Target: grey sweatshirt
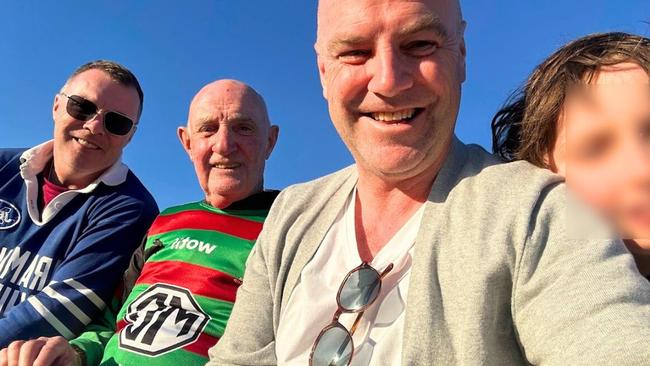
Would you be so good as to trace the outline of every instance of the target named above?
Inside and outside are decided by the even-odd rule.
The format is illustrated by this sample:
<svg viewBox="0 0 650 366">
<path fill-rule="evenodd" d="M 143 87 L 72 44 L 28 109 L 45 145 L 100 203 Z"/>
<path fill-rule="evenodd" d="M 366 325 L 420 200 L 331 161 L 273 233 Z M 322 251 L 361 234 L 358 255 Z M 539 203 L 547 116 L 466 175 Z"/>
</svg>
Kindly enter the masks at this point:
<svg viewBox="0 0 650 366">
<path fill-rule="evenodd" d="M 569 234 L 565 186 L 559 177 L 525 162 L 502 164 L 478 146 L 466 145 L 454 138 L 453 146 L 431 189 L 416 242 L 408 293 L 402 354 L 402 365 L 650 365 L 650 283 L 639 274 L 632 257 L 619 240 L 577 238 Z M 275 202 L 256 245 L 248 260 L 244 279 L 224 335 L 210 351 L 210 365 L 275 365 L 276 334 L 281 313 L 305 266 L 316 251 L 356 183 L 357 169 L 353 166 L 326 177 L 286 189 Z"/>
</svg>

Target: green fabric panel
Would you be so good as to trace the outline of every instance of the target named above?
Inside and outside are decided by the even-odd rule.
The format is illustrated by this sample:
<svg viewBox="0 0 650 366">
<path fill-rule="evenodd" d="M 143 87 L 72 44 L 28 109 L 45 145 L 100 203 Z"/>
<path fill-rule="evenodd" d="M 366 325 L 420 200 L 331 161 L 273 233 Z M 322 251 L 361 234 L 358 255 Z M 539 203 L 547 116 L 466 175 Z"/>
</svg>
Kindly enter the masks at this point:
<svg viewBox="0 0 650 366">
<path fill-rule="evenodd" d="M 115 296 L 111 302 L 98 318 L 88 325 L 84 332 L 76 338 L 70 341 L 70 343 L 80 348 L 84 353 L 87 365 L 95 365 L 99 364 L 104 352 L 105 347 L 111 337 L 115 334 L 116 316 L 120 307 L 120 303 Z"/>
<path fill-rule="evenodd" d="M 208 358 L 182 349 L 178 349 L 164 354 L 157 357 L 146 356 L 124 350 L 118 349 L 118 336 L 114 335 L 110 340 L 106 348 L 106 351 L 100 365 L 113 366 L 123 365 L 126 366 L 147 366 L 151 365 L 170 366 L 179 366 L 204 365 L 208 360 Z"/>
<path fill-rule="evenodd" d="M 185 262 L 217 270 L 231 275 L 237 278 L 243 278 L 246 260 L 254 245 L 254 241 L 244 240 L 218 232 L 206 230 L 178 230 L 152 236 L 147 239 L 146 248 L 150 247 L 156 238 L 164 243 L 164 248 L 152 255 L 146 262 L 153 262 L 171 260 Z M 189 249 L 176 239 L 188 238 L 199 241 L 198 245 L 193 249 Z M 203 246 L 199 243 L 203 242 Z"/>
</svg>

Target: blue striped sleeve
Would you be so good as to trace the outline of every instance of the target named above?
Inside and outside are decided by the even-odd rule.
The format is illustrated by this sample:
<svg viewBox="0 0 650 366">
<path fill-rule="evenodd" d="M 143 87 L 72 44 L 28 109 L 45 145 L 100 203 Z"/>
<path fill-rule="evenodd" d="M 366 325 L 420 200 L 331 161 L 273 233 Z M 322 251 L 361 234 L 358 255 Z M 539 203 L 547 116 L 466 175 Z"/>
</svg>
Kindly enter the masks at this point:
<svg viewBox="0 0 650 366">
<path fill-rule="evenodd" d="M 86 229 L 55 269 L 51 282 L 35 295 L 29 297 L 4 313 L 4 317 L 0 319 L 0 347 L 4 347 L 14 340 L 60 335 L 70 339 L 81 333 L 91 321 L 99 315 L 114 294 L 115 287 L 121 279 L 133 252 L 134 252 L 156 214 L 141 208 L 141 202 L 124 201 L 115 202 L 90 220 Z"/>
</svg>

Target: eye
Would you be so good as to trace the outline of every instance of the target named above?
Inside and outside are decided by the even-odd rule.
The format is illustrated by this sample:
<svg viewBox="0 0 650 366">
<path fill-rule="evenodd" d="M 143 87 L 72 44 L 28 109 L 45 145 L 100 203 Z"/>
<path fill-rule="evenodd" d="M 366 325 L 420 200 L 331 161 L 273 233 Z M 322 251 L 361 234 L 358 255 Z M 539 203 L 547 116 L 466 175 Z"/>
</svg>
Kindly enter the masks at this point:
<svg viewBox="0 0 650 366">
<path fill-rule="evenodd" d="M 650 142 L 650 118 L 642 123 L 639 129 L 639 135 L 641 139 L 645 142 Z"/>
<path fill-rule="evenodd" d="M 587 161 L 595 161 L 603 158 L 606 153 L 608 149 L 610 144 L 610 140 L 605 137 L 599 137 L 593 139 L 589 141 L 579 148 L 578 153 L 580 159 Z"/>
<path fill-rule="evenodd" d="M 205 135 L 209 135 L 215 133 L 217 130 L 218 132 L 218 124 L 216 125 L 208 124 L 204 124 L 200 126 L 197 131 L 198 132 Z"/>
<path fill-rule="evenodd" d="M 247 124 L 243 124 L 235 127 L 234 131 L 241 135 L 248 136 L 253 135 L 255 132 L 255 128 L 251 125 Z"/>
<path fill-rule="evenodd" d="M 371 52 L 368 50 L 359 49 L 357 50 L 351 50 L 340 53 L 337 57 L 338 60 L 344 63 L 355 65 L 358 65 L 363 63 L 371 56 Z"/>
<path fill-rule="evenodd" d="M 425 57 L 430 55 L 434 53 L 438 48 L 438 43 L 432 41 L 424 40 L 418 40 L 411 42 L 407 43 L 403 48 L 404 52 L 412 56 L 417 57 Z"/>
</svg>

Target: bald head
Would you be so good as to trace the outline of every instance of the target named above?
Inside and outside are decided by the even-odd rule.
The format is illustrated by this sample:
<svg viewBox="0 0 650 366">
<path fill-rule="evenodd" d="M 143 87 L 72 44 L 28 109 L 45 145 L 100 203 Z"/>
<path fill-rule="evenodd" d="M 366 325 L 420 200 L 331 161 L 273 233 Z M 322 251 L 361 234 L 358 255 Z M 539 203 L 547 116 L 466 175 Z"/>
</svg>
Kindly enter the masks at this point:
<svg viewBox="0 0 650 366">
<path fill-rule="evenodd" d="M 270 121 L 268 115 L 266 104 L 262 96 L 252 87 L 240 81 L 231 79 L 221 79 L 208 84 L 201 89 L 194 97 L 190 106 L 188 118 L 188 126 L 194 120 L 202 119 L 201 114 L 210 111 L 221 110 L 226 106 L 234 104 L 240 104 L 247 114 L 258 118 L 255 118 L 261 127 L 270 127 Z"/>
<path fill-rule="evenodd" d="M 200 184 L 208 203 L 215 207 L 224 208 L 235 202 L 242 200 L 262 190 L 265 164 L 273 149 L 278 136 L 279 127 L 271 125 L 264 100 L 253 88 L 239 81 L 233 80 L 218 80 L 207 85 L 200 90 L 193 99 L 190 106 L 187 127 L 179 127 L 178 132 L 180 140 L 193 163 Z"/>
<path fill-rule="evenodd" d="M 391 0 L 318 0 L 317 33 L 317 37 L 316 48 L 317 52 L 321 52 L 320 46 L 327 46 L 323 44 L 324 35 L 334 30 L 333 24 L 337 24 L 333 19 L 340 19 L 342 8 L 353 6 L 358 6 L 362 12 L 362 8 L 389 1 Z M 419 0 L 432 10 L 432 16 L 441 19 L 451 19 L 454 21 L 449 26 L 450 30 L 457 33 L 463 31 L 464 25 L 461 7 L 460 0 Z"/>
</svg>

